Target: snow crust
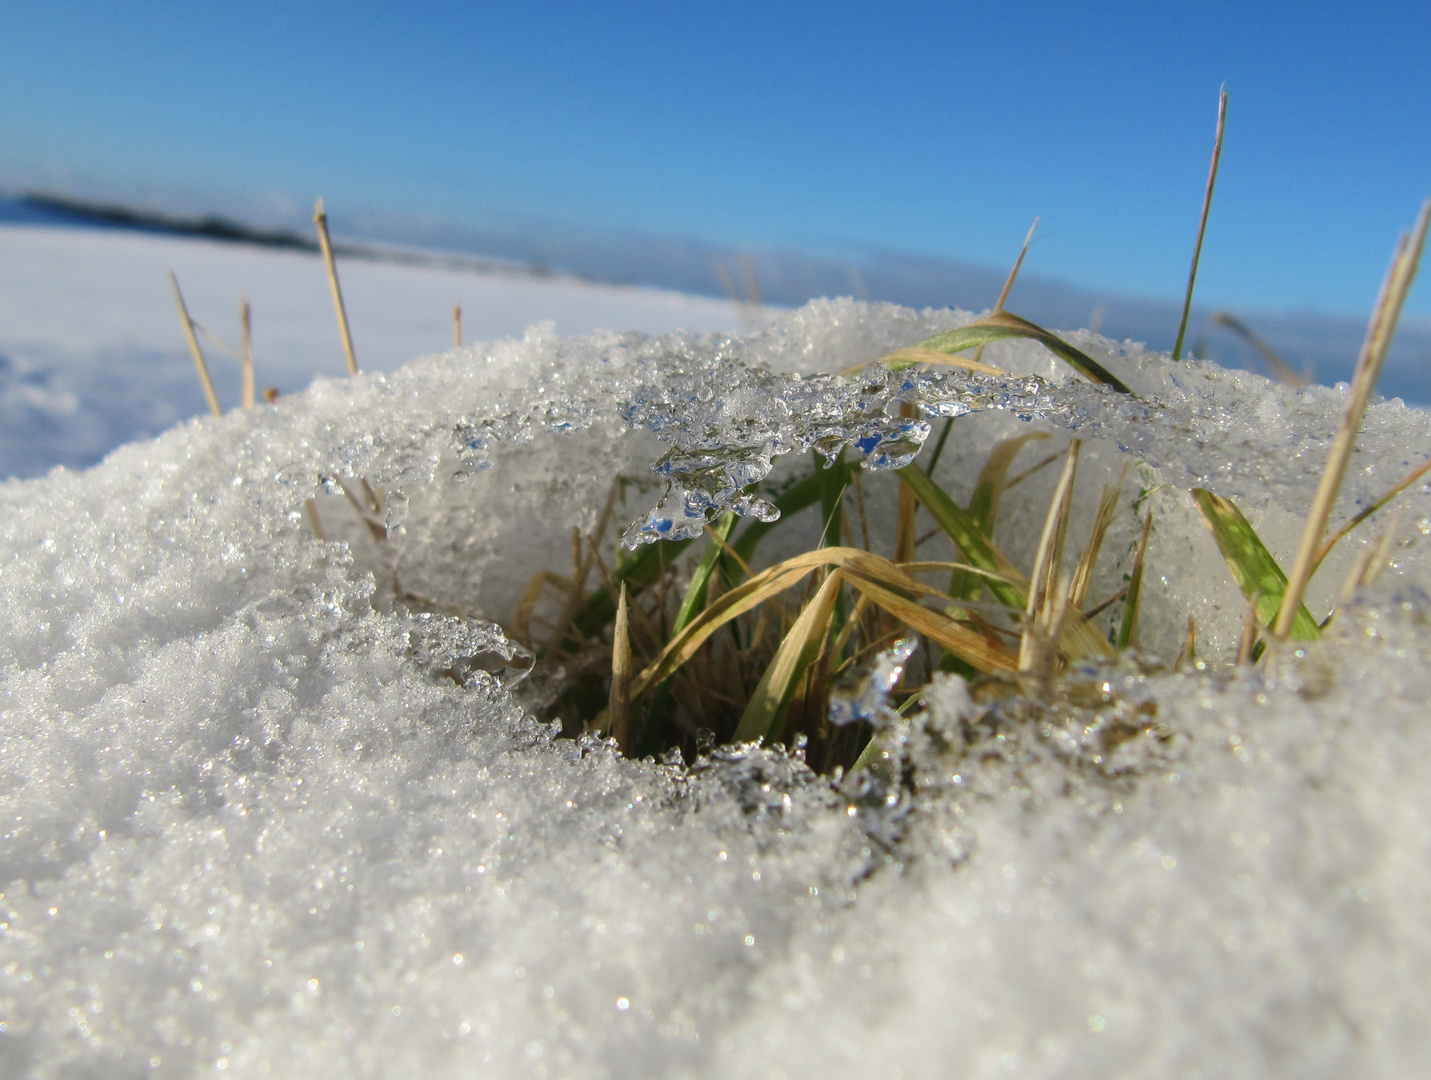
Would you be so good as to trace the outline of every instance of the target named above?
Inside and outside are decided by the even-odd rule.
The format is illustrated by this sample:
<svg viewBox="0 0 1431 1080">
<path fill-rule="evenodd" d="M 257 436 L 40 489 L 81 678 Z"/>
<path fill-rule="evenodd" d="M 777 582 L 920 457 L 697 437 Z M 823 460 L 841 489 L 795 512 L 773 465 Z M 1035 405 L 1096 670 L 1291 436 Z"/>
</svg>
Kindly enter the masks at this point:
<svg viewBox="0 0 1431 1080">
<path fill-rule="evenodd" d="M 965 314 L 819 301 L 742 336 L 556 335 L 547 330 L 313 388 L 267 409 L 195 421 L 117 451 L 95 469 L 0 485 L 0 1076 L 33 1076 L 992 1077 L 1417 1076 L 1430 1047 L 1431 839 L 1428 541 L 1431 494 L 1409 494 L 1392 571 L 1339 616 L 1326 640 L 1233 675 L 1119 667 L 1081 672 L 1085 701 L 1061 710 L 974 701 L 960 680 L 941 680 L 891 750 L 914 785 L 818 778 L 786 751 L 728 747 L 693 765 L 625 761 L 603 742 L 561 740 L 523 708 L 522 652 L 476 614 L 503 620 L 531 574 L 569 559 L 569 528 L 593 524 L 615 475 L 632 477 L 624 520 L 648 523 L 670 477 L 719 504 L 730 484 L 688 485 L 689 464 L 711 455 L 718 478 L 737 465 L 777 475 L 834 432 L 856 443 L 896 397 L 961 412 L 938 476 L 962 500 L 991 445 L 1037 420 L 1054 438 L 1087 437 L 1073 535 L 1126 463 L 1155 510 L 1145 647 L 1171 656 L 1193 612 L 1202 656 L 1226 656 L 1244 607 L 1184 489 L 1197 482 L 1236 499 L 1284 562 L 1346 395 L 1159 357 L 1084 334 L 1074 339 L 1139 392 L 1135 402 L 1080 383 L 1034 346 L 1000 343 L 984 353 L 1008 378 L 951 373 L 886 383 L 803 379 L 856 366 L 969 318 Z M 1394 401 L 1373 406 L 1341 513 L 1378 493 L 1431 450 L 1428 416 Z M 1053 478 L 1046 470 L 1009 495 L 996 539 L 1026 564 Z M 344 526 L 336 482 L 361 477 L 387 489 L 386 543 Z M 1122 515 L 1095 596 L 1118 584 L 1138 521 Z M 470 616 L 414 616 L 393 600 L 395 579 Z M 1367 533 L 1327 567 L 1309 605 L 1323 615 Z M 315 494 L 330 536 L 314 540 L 302 507 Z M 893 487 L 866 480 L 876 527 Z"/>
</svg>

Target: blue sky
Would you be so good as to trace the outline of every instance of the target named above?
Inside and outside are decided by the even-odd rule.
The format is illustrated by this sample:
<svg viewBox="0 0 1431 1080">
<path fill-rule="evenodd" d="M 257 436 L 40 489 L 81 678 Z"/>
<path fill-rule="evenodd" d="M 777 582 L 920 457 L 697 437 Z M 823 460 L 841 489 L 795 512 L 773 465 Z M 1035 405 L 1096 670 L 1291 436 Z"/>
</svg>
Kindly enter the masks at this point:
<svg viewBox="0 0 1431 1080">
<path fill-rule="evenodd" d="M 50 0 L 0 8 L 0 181 L 181 193 L 202 203 L 301 204 L 321 192 L 332 208 L 352 207 L 466 223 L 532 220 L 587 229 L 631 229 L 720 243 L 826 252 L 881 248 L 1007 266 L 1034 215 L 1043 219 L 1028 269 L 1101 290 L 1171 298 L 1182 291 L 1210 152 L 1218 86 L 1225 81 L 1231 96 L 1227 144 L 1198 290 L 1205 305 L 1359 313 L 1370 306 L 1396 240 L 1431 189 L 1431 4 L 1203 3 L 891 3 L 481 4 L 316 0 L 230 4 Z M 1431 315 L 1431 288 L 1421 283 L 1410 310 Z"/>
</svg>

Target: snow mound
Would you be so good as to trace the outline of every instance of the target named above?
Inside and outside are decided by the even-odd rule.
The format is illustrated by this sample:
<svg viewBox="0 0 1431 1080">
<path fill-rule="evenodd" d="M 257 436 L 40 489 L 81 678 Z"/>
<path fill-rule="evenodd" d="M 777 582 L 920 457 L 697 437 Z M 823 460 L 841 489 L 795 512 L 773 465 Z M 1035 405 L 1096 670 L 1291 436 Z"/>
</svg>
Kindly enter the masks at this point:
<svg viewBox="0 0 1431 1080">
<path fill-rule="evenodd" d="M 1230 649 L 1243 606 L 1183 489 L 1196 483 L 1236 498 L 1284 559 L 1346 397 L 1072 335 L 1140 395 L 1128 400 L 1067 375 L 1034 345 L 1001 343 L 984 354 L 1011 375 L 820 378 L 967 320 L 967 315 L 820 301 L 740 337 L 530 334 L 311 389 L 270 408 L 188 423 L 86 471 L 0 485 L 0 702 L 0 1075 L 37 1077 L 236 1076 L 790 1077 L 1413 1076 L 1430 1055 L 1431 799 L 1420 763 L 1431 759 L 1427 491 L 1410 494 L 1393 571 L 1346 610 L 1324 641 L 1234 677 L 1116 667 L 1079 673 L 1081 689 L 1058 708 L 972 700 L 962 681 L 941 680 L 895 749 L 914 785 L 819 778 L 787 751 L 727 747 L 692 765 L 624 761 L 604 742 L 560 740 L 512 695 L 527 657 L 496 628 L 533 572 L 569 559 L 570 527 L 591 527 L 615 476 L 629 477 L 631 537 L 740 498 L 737 488 L 805 452 L 854 445 L 885 467 L 915 451 L 939 416 L 960 414 L 939 477 L 961 499 L 991 445 L 1035 420 L 1059 438 L 1087 437 L 1080 491 L 1133 466 L 1156 514 L 1145 642 L 1169 654 L 1193 612 L 1204 656 Z M 1428 416 L 1392 401 L 1373 406 L 1341 511 L 1369 500 L 1431 450 Z M 362 477 L 387 490 L 384 545 L 340 525 L 336 485 Z M 1023 560 L 1053 477 L 1037 477 L 1005 509 L 999 542 Z M 467 615 L 413 615 L 392 600 L 397 579 Z M 303 501 L 316 494 L 338 542 L 313 539 Z M 1324 612 L 1341 578 L 1332 564 L 1311 604 Z M 1108 550 L 1126 550 L 1138 522 L 1124 514 Z M 921 402 L 929 420 L 899 421 L 894 400 Z M 1103 589 L 1127 567 L 1111 558 Z"/>
</svg>

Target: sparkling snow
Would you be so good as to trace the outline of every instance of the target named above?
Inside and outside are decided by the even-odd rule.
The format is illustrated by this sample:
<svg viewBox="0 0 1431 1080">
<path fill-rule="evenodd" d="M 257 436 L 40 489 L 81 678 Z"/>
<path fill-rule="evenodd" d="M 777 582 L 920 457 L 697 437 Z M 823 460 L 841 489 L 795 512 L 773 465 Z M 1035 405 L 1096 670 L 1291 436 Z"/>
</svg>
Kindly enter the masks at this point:
<svg viewBox="0 0 1431 1080">
<path fill-rule="evenodd" d="M 501 620 L 532 573 L 567 559 L 570 526 L 592 524 L 614 476 L 639 478 L 622 512 L 636 522 L 663 498 L 652 463 L 739 445 L 771 469 L 810 459 L 811 411 L 854 425 L 846 384 L 795 377 L 852 367 L 967 316 L 821 301 L 736 337 L 533 334 L 347 380 L 324 379 L 273 407 L 194 421 L 116 452 L 95 469 L 0 485 L 0 646 L 4 659 L 0 751 L 0 1074 L 11 1076 L 575 1077 L 1414 1076 L 1431 1054 L 1431 799 L 1422 764 L 1431 758 L 1427 491 L 1409 494 L 1393 569 L 1339 618 L 1327 640 L 1242 673 L 1150 674 L 1128 665 L 1083 673 L 1096 703 L 1080 712 L 987 708 L 945 679 L 897 733 L 914 791 L 818 779 L 785 752 L 726 749 L 688 768 L 622 759 L 605 743 L 560 740 L 522 710 L 518 652 L 476 619 L 413 616 L 392 605 L 389 582 Z M 1036 347 L 1001 343 L 984 354 L 1018 378 L 941 375 L 906 391 L 930 406 L 964 403 L 939 478 L 963 499 L 989 446 L 1035 419 L 1058 439 L 1086 436 L 1080 510 L 1130 462 L 1130 484 L 1156 490 L 1145 647 L 1171 657 L 1192 610 L 1203 656 L 1221 661 L 1234 644 L 1243 604 L 1183 489 L 1196 482 L 1236 498 L 1285 560 L 1344 395 L 1141 353 L 1084 334 L 1079 340 L 1144 397 L 1129 403 L 1061 372 Z M 1431 452 L 1427 414 L 1393 402 L 1373 406 L 1342 514 Z M 388 544 L 313 540 L 302 502 L 356 476 L 388 488 Z M 1053 478 L 1043 475 L 1010 494 L 997 539 L 1024 563 Z M 1124 513 L 1111 535 L 1099 595 L 1118 582 L 1138 522 Z M 1328 566 L 1310 605 L 1325 613 L 1353 551 Z M 337 532 L 342 504 L 325 500 L 325 519 Z"/>
</svg>

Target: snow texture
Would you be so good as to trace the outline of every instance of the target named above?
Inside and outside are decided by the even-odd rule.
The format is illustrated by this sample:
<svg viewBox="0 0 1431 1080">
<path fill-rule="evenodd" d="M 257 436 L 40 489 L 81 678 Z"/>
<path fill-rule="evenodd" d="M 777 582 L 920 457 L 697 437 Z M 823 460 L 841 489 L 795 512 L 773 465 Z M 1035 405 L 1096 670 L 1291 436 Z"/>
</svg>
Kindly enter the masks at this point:
<svg viewBox="0 0 1431 1080">
<path fill-rule="evenodd" d="M 738 462 L 773 476 L 832 433 L 857 444 L 897 397 L 960 413 L 938 477 L 961 500 L 992 444 L 1037 422 L 1054 436 L 1028 458 L 1086 436 L 1073 536 L 1086 529 L 1098 487 L 1130 464 L 1155 513 L 1144 645 L 1171 656 L 1193 611 L 1202 655 L 1218 661 L 1232 648 L 1244 606 L 1184 490 L 1198 482 L 1237 499 L 1284 562 L 1345 395 L 1162 358 L 1085 334 L 1076 340 L 1140 393 L 1135 402 L 1080 382 L 1031 344 L 998 343 L 984 357 L 1016 375 L 822 379 L 967 320 L 968 315 L 817 301 L 744 336 L 530 335 L 312 387 L 269 408 L 197 420 L 116 451 L 95 469 L 0 485 L 0 725 L 0 1075 L 20 1077 L 791 1077 L 1414 1077 L 1431 1054 L 1431 870 L 1430 726 L 1431 601 L 1425 553 L 1431 497 L 1420 487 L 1406 497 L 1392 570 L 1339 616 L 1326 640 L 1234 674 L 1118 666 L 1076 672 L 1067 704 L 974 700 L 961 680 L 941 679 L 891 744 L 910 785 L 818 777 L 783 749 L 724 748 L 692 765 L 624 760 L 605 742 L 560 740 L 522 706 L 524 653 L 478 615 L 505 620 L 532 573 L 565 564 L 571 526 L 591 527 L 614 477 L 632 477 L 625 521 L 666 503 L 665 479 L 726 499 L 728 484 L 687 485 L 700 453 L 727 479 Z M 1342 515 L 1431 452 L 1427 414 L 1393 403 L 1373 405 Z M 1054 478 L 1046 468 L 1008 495 L 996 539 L 1025 565 Z M 344 521 L 337 483 L 362 477 L 386 491 L 384 542 Z M 1139 521 L 1120 515 L 1095 596 L 1117 587 Z M 467 615 L 413 615 L 393 600 L 398 581 Z M 1353 540 L 1309 601 L 1320 616 L 1368 530 Z M 865 482 L 877 528 L 894 483 L 870 473 Z M 313 539 L 303 501 L 316 494 L 329 536 Z"/>
</svg>

